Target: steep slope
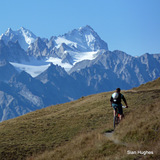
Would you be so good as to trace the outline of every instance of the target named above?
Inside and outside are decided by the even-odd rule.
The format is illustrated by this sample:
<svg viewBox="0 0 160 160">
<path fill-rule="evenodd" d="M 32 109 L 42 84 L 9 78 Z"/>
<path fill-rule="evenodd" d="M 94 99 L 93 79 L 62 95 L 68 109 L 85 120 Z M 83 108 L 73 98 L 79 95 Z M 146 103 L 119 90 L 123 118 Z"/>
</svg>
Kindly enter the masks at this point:
<svg viewBox="0 0 160 160">
<path fill-rule="evenodd" d="M 13 88 L 7 84 L 3 82 L 0 82 L 0 121 L 4 121 L 11 118 L 20 116 L 37 109 L 39 109 L 33 105 L 30 101 L 26 99 L 21 95 L 16 93 L 14 89 L 15 88 Z M 39 110 L 41 108 L 40 106 Z"/>
<path fill-rule="evenodd" d="M 155 89 L 146 88 L 146 90 L 140 90 L 138 91 L 134 90 L 122 91 L 128 102 L 129 108 L 125 110 L 125 118 L 116 129 L 114 135 L 116 137 L 123 142 L 117 144 L 107 139 L 104 134 L 105 130 L 109 130 L 113 128 L 112 125 L 113 116 L 109 101 L 110 97 L 113 92 L 109 92 L 80 98 L 79 100 L 68 103 L 53 106 L 42 109 L 11 120 L 0 123 L 0 142 L 1 146 L 0 151 L 0 159 L 25 159 L 28 155 L 28 160 L 40 160 L 44 159 L 49 160 L 56 159 L 54 160 L 65 159 L 108 159 L 143 159 L 147 160 L 154 159 L 159 159 L 160 155 L 159 151 L 160 129 L 159 107 L 160 103 L 159 99 L 160 95 L 160 89 Z M 128 151 L 142 151 L 142 153 L 132 154 L 128 154 Z M 154 154 L 147 154 L 145 156 L 143 151 L 150 151 Z"/>
<path fill-rule="evenodd" d="M 2 82 L 0 86 L 1 97 L 0 98 L 0 109 L 1 107 L 0 121 L 2 121 L 20 116 L 32 111 L 46 107 L 53 104 L 57 104 L 67 102 L 69 101 L 69 98 L 65 96 L 62 92 L 59 91 L 58 86 L 48 85 L 50 84 L 44 84 L 38 80 L 31 77 L 30 75 L 23 71 L 23 72 L 12 77 L 8 84 Z"/>
</svg>

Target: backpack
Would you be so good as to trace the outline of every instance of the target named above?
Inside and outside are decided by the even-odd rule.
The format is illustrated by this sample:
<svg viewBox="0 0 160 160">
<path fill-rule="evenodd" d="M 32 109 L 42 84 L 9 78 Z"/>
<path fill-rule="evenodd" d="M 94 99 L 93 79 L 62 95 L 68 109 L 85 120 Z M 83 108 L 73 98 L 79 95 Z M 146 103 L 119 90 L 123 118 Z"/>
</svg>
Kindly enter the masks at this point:
<svg viewBox="0 0 160 160">
<path fill-rule="evenodd" d="M 121 103 L 120 93 L 115 92 L 115 93 L 112 94 L 113 102 L 113 103 L 117 103 L 115 104 L 120 103 Z"/>
</svg>

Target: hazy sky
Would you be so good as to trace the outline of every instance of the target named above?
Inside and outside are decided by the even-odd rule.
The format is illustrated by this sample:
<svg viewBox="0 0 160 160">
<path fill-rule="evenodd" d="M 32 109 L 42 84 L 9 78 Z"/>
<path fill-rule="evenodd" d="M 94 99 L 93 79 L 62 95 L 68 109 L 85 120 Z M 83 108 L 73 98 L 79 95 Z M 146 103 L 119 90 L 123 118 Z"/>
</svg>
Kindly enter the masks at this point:
<svg viewBox="0 0 160 160">
<path fill-rule="evenodd" d="M 0 34 L 4 33 L 8 28 L 12 28 L 12 30 L 18 30 L 22 26 L 30 30 L 35 34 L 40 37 L 44 37 L 49 38 L 52 36 L 56 36 L 61 35 L 69 31 L 86 25 L 90 25 L 98 34 L 102 39 L 108 43 L 109 50 L 113 51 L 117 49 L 125 52 L 131 55 L 141 55 L 147 52 L 150 53 L 160 53 L 160 0 L 0 0 Z"/>
</svg>

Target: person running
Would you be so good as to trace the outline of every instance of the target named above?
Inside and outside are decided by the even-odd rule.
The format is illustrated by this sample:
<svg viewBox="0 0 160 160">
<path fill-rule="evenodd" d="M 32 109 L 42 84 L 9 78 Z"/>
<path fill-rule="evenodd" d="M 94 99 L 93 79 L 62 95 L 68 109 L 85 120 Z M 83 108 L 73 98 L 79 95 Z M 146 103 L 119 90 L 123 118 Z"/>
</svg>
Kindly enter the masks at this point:
<svg viewBox="0 0 160 160">
<path fill-rule="evenodd" d="M 113 106 L 113 114 L 115 118 L 116 112 L 116 108 L 118 108 L 118 112 L 120 115 L 119 120 L 121 120 L 123 115 L 123 110 L 121 102 L 121 98 L 123 100 L 126 106 L 127 109 L 128 107 L 127 102 L 123 94 L 120 93 L 121 89 L 119 88 L 117 88 L 115 93 L 113 93 L 110 99 L 111 105 L 112 108 Z"/>
</svg>

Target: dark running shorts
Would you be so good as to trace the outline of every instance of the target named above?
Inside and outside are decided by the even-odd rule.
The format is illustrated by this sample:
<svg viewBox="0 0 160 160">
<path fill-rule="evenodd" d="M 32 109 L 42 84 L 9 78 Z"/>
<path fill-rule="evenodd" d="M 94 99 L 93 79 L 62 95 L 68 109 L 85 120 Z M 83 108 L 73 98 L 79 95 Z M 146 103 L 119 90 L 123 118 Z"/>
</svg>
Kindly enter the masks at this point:
<svg viewBox="0 0 160 160">
<path fill-rule="evenodd" d="M 112 103 L 112 106 L 114 110 L 117 108 L 118 108 L 118 112 L 120 115 L 124 115 L 123 114 L 122 104 L 116 104 Z"/>
</svg>

